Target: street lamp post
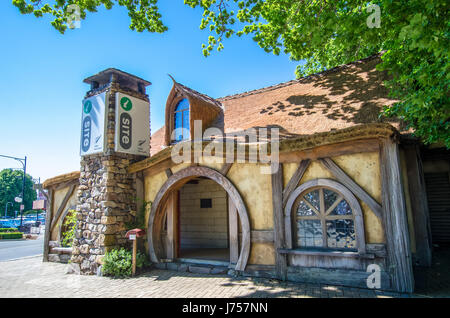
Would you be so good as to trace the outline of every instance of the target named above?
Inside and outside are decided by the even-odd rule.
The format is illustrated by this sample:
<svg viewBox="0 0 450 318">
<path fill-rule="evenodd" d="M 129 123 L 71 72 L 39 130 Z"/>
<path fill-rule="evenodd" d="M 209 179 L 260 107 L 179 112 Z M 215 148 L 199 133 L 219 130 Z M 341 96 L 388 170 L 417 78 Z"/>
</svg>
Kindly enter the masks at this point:
<svg viewBox="0 0 450 318">
<path fill-rule="evenodd" d="M 12 207 L 13 205 L 13 203 L 11 202 L 7 202 L 5 206 L 5 219 L 7 216 L 7 211 L 8 205 L 9 203 Z"/>
<path fill-rule="evenodd" d="M 22 192 L 22 204 L 24 204 L 24 193 L 25 187 L 26 169 L 27 157 L 23 158 L 11 157 L 13 156 L 0 155 L 0 157 L 9 158 L 9 159 L 13 159 L 21 163 L 23 167 L 23 173 Z M 22 227 L 23 219 L 23 209 L 20 209 L 20 213 L 21 217 L 20 222 L 20 227 Z"/>
</svg>

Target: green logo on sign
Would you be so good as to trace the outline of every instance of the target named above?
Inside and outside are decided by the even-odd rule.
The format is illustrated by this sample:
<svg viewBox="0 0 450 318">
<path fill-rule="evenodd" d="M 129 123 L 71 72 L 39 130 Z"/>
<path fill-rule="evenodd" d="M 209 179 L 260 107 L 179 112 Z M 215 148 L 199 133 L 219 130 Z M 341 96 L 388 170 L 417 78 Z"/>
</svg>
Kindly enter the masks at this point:
<svg viewBox="0 0 450 318">
<path fill-rule="evenodd" d="M 122 97 L 124 98 L 121 98 L 120 103 L 122 108 L 126 111 L 130 111 L 132 108 L 132 103 L 130 99 L 126 97 Z"/>
<path fill-rule="evenodd" d="M 84 105 L 84 113 L 88 114 L 89 113 L 91 112 L 92 108 L 92 102 L 90 101 L 86 101 L 86 103 Z"/>
</svg>

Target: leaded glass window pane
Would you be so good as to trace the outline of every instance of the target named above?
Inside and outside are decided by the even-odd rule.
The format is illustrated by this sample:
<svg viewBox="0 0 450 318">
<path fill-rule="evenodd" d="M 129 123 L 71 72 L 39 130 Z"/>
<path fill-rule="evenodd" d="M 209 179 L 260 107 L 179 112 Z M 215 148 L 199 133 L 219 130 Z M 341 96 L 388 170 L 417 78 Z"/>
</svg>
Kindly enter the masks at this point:
<svg viewBox="0 0 450 318">
<path fill-rule="evenodd" d="M 175 115 L 174 123 L 175 129 L 175 141 L 179 141 L 183 140 L 183 134 L 182 127 L 183 129 L 182 122 L 182 112 L 176 112 Z"/>
<path fill-rule="evenodd" d="M 342 200 L 330 214 L 331 215 L 352 215 L 352 211 L 347 201 L 346 200 Z"/>
<path fill-rule="evenodd" d="M 174 115 L 174 123 L 175 137 L 175 141 L 178 142 L 184 140 L 189 139 L 190 135 L 189 134 L 190 130 L 189 107 L 189 103 L 187 99 L 182 99 L 177 105 Z"/>
<path fill-rule="evenodd" d="M 180 101 L 177 106 L 175 110 L 176 112 L 179 111 L 185 110 L 189 110 L 189 103 L 187 99 L 184 99 Z"/>
<path fill-rule="evenodd" d="M 318 210 L 320 209 L 319 192 L 320 191 L 316 190 L 311 192 L 310 192 L 305 195 L 304 198 L 314 207 Z"/>
<path fill-rule="evenodd" d="M 300 216 L 312 216 L 316 215 L 314 211 L 303 201 L 305 200 L 301 200 L 299 203 L 297 211 L 297 215 Z"/>
<path fill-rule="evenodd" d="M 182 112 L 183 116 L 183 121 L 182 119 L 183 125 L 183 139 L 189 139 L 190 124 L 189 119 L 189 110 Z"/>
<path fill-rule="evenodd" d="M 323 247 L 323 239 L 321 221 L 319 220 L 298 220 L 297 225 L 297 230 L 298 228 L 297 235 L 298 240 L 297 242 L 298 246 L 305 247 Z"/>
<path fill-rule="evenodd" d="M 324 196 L 325 210 L 326 212 L 331 207 L 338 197 L 338 194 L 335 192 L 328 189 L 323 189 Z"/>
<path fill-rule="evenodd" d="M 329 248 L 339 248 L 352 249 L 356 248 L 356 241 L 354 225 L 354 221 L 350 219 L 342 219 L 340 220 L 330 220 L 326 221 L 327 229 L 327 244 Z"/>
</svg>

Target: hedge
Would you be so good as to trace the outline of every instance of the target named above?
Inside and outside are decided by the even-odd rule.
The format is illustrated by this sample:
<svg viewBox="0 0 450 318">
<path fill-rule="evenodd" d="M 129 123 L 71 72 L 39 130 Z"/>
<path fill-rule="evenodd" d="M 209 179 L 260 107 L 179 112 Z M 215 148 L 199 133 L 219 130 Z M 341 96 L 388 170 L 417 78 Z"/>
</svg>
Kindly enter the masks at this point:
<svg viewBox="0 0 450 318">
<path fill-rule="evenodd" d="M 3 232 L 16 232 L 19 230 L 16 228 L 0 228 L 0 233 Z"/>
<path fill-rule="evenodd" d="M 0 233 L 0 239 L 19 239 L 23 238 L 23 233 L 21 232 L 13 232 L 11 233 Z"/>
</svg>

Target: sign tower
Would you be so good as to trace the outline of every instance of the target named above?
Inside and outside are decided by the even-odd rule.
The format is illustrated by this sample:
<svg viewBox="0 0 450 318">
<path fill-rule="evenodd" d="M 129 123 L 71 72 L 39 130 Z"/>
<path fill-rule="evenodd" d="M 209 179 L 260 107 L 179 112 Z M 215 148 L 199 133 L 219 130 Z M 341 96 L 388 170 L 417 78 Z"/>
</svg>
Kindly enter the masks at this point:
<svg viewBox="0 0 450 318">
<path fill-rule="evenodd" d="M 141 160 L 150 155 L 150 105 L 146 89 L 151 83 L 140 78 L 116 69 L 110 68 L 83 80 L 92 86 L 82 103 L 81 111 L 80 156 L 80 185 L 78 190 L 77 225 L 72 250 L 71 267 L 74 272 L 87 275 L 99 273 L 104 255 L 110 249 L 126 245 L 126 222 L 130 222 L 140 203 L 136 202 L 136 175 L 128 174 L 127 169 L 130 164 Z"/>
</svg>

